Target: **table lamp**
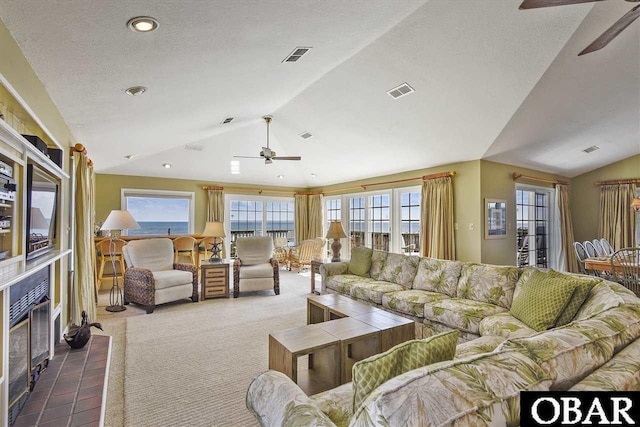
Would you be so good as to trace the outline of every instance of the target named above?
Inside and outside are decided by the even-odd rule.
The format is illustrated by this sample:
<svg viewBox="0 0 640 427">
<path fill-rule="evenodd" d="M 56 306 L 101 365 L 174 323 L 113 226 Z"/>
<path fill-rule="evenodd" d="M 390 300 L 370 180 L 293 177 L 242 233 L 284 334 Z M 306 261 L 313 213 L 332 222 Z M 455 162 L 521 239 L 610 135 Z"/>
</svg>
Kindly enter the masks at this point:
<svg viewBox="0 0 640 427">
<path fill-rule="evenodd" d="M 207 222 L 204 230 L 201 236 L 208 237 L 214 237 L 211 250 L 213 255 L 209 258 L 209 262 L 218 263 L 222 261 L 220 254 L 221 250 L 219 246 L 218 238 L 222 238 L 225 237 L 224 226 L 223 222 Z"/>
<path fill-rule="evenodd" d="M 110 305 L 105 308 L 110 312 L 118 312 L 123 311 L 127 308 L 123 304 L 123 299 L 122 290 L 119 286 L 116 273 L 115 251 L 116 247 L 115 241 L 120 237 L 121 230 L 140 228 L 139 224 L 137 223 L 129 212 L 125 210 L 112 210 L 100 229 L 103 230 L 109 230 L 110 236 L 110 244 L 109 248 L 111 261 L 114 274 L 112 288 L 110 292 Z"/>
<path fill-rule="evenodd" d="M 327 233 L 326 238 L 330 239 L 334 239 L 331 245 L 333 256 L 330 262 L 340 262 L 340 254 L 341 244 L 339 239 L 347 237 L 343 229 L 342 225 L 340 221 L 331 221 L 329 229 Z"/>
</svg>

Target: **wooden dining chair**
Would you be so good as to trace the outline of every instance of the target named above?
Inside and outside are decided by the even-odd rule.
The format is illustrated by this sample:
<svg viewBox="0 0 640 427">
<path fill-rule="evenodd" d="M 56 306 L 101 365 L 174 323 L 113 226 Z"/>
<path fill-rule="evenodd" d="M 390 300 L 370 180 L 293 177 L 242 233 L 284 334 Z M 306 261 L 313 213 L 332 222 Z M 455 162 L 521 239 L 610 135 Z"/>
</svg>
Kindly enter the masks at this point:
<svg viewBox="0 0 640 427">
<path fill-rule="evenodd" d="M 111 254 L 113 248 L 113 253 L 116 264 L 120 266 L 119 271 L 118 271 L 117 267 L 114 273 L 116 278 L 124 278 L 124 273 L 126 268 L 122 251 L 122 247 L 128 243 L 126 241 L 119 239 L 114 240 L 114 247 L 112 247 L 110 239 L 104 239 L 97 244 L 96 246 L 99 264 L 97 280 L 98 281 L 97 286 L 100 288 L 101 283 L 104 278 L 104 268 L 107 262 L 111 263 Z"/>
<path fill-rule="evenodd" d="M 589 241 L 586 241 L 582 243 L 589 257 L 593 258 L 598 256 L 594 245 L 593 242 Z"/>
<path fill-rule="evenodd" d="M 201 240 L 199 244 L 198 251 L 199 260 L 208 260 L 211 256 L 212 246 L 216 238 L 217 237 L 206 237 Z"/>
<path fill-rule="evenodd" d="M 592 243 L 593 243 L 596 253 L 598 257 L 607 256 L 602 245 L 601 241 L 597 239 L 593 239 Z"/>
<path fill-rule="evenodd" d="M 600 241 L 606 256 L 612 256 L 615 251 L 610 243 L 606 238 L 601 238 Z"/>
<path fill-rule="evenodd" d="M 184 236 L 173 239 L 174 251 L 174 262 L 179 262 L 180 257 L 186 257 L 190 259 L 192 264 L 197 266 L 196 262 L 197 256 L 197 242 L 195 238 L 188 236 Z"/>
<path fill-rule="evenodd" d="M 637 248 L 626 248 L 615 251 L 611 258 L 611 270 L 616 281 L 632 291 L 637 295 L 640 296 L 640 248 L 636 247 Z"/>
</svg>

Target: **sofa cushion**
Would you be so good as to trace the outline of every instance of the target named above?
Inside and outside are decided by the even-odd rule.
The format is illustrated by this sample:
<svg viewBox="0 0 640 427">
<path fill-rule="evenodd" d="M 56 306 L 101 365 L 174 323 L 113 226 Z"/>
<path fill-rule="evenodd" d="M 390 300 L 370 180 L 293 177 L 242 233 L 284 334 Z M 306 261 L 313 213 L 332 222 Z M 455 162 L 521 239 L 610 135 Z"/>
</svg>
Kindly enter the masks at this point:
<svg viewBox="0 0 640 427">
<path fill-rule="evenodd" d="M 460 359 L 485 353 L 490 353 L 502 343 L 506 338 L 495 336 L 484 336 L 477 339 L 459 344 L 456 349 L 455 359 Z"/>
<path fill-rule="evenodd" d="M 348 270 L 349 274 L 352 274 L 365 277 L 368 277 L 371 266 L 371 262 L 373 250 L 369 248 L 363 247 L 355 247 L 351 249 L 351 257 L 349 263 Z"/>
<path fill-rule="evenodd" d="M 518 279 L 518 270 L 516 267 L 504 266 L 498 266 L 473 263 L 465 263 L 462 268 L 460 279 L 458 283 L 457 293 L 457 297 L 493 304 L 509 309 L 512 301 L 515 285 Z"/>
<path fill-rule="evenodd" d="M 452 297 L 456 297 L 457 287 L 463 263 L 459 261 L 442 260 L 424 257 L 420 259 L 416 275 L 413 284 L 412 289 L 417 289 L 441 293 Z"/>
<path fill-rule="evenodd" d="M 519 400 L 521 391 L 547 391 L 551 381 L 542 369 L 532 360 L 525 355 L 517 352 L 491 352 L 472 357 L 437 363 L 404 374 L 390 380 L 378 387 L 355 413 L 351 425 L 420 426 L 458 426 L 519 425 Z"/>
<path fill-rule="evenodd" d="M 574 320 L 583 320 L 596 315 L 614 307 L 618 306 L 624 302 L 621 297 L 617 294 L 603 281 L 601 281 L 592 288 L 587 298 L 574 317 Z"/>
<path fill-rule="evenodd" d="M 174 258 L 173 243 L 169 238 L 158 238 L 156 239 L 145 239 L 130 241 L 123 248 L 123 253 L 125 253 L 130 267 L 141 268 L 148 269 L 152 271 L 157 271 L 172 270 Z"/>
<path fill-rule="evenodd" d="M 411 288 L 416 275 L 419 258 L 400 254 L 389 253 L 385 262 L 384 267 L 379 279 L 401 285 L 406 288 Z"/>
<path fill-rule="evenodd" d="M 475 340 L 480 338 L 481 335 L 463 331 L 457 328 L 448 326 L 444 324 L 426 319 L 425 318 L 422 322 L 422 337 L 424 338 L 435 335 L 445 332 L 457 330 L 461 333 L 458 342 L 459 344 L 470 341 Z"/>
<path fill-rule="evenodd" d="M 164 270 L 162 271 L 154 271 L 152 272 L 154 279 L 155 285 L 155 289 L 158 290 L 186 284 L 192 284 L 193 280 L 193 275 L 190 271 L 176 270 Z"/>
<path fill-rule="evenodd" d="M 563 391 L 568 389 L 608 361 L 614 355 L 615 337 L 620 333 L 613 331 L 603 322 L 596 320 L 587 320 L 588 323 L 574 322 L 568 325 L 539 333 L 529 337 L 509 339 L 499 346 L 495 351 L 515 350 L 523 352 L 533 359 L 549 376 L 554 381 L 550 389 Z"/>
<path fill-rule="evenodd" d="M 502 337 L 505 339 L 531 336 L 539 332 L 531 328 L 516 318 L 508 312 L 505 312 L 494 315 L 485 317 L 480 323 L 479 327 L 479 331 L 482 336 L 491 336 Z"/>
<path fill-rule="evenodd" d="M 350 288 L 350 295 L 355 298 L 375 303 L 376 304 L 382 304 L 382 298 L 384 294 L 397 291 L 404 290 L 402 286 L 397 284 L 384 281 L 376 281 L 372 279 L 368 279 L 368 281 L 362 281 L 353 284 Z"/>
<path fill-rule="evenodd" d="M 246 265 L 241 266 L 239 273 L 239 278 L 242 279 L 265 278 L 269 278 L 274 276 L 274 272 L 273 267 L 271 263 L 266 263 L 262 264 Z"/>
<path fill-rule="evenodd" d="M 384 294 L 382 298 L 382 305 L 387 308 L 399 312 L 422 318 L 424 315 L 424 307 L 425 303 L 437 302 L 449 297 L 443 294 L 421 290 L 410 289 L 412 290 L 405 290 Z"/>
<path fill-rule="evenodd" d="M 491 315 L 506 311 L 506 309 L 495 305 L 466 299 L 456 298 L 450 298 L 436 302 L 425 304 L 424 318 L 441 323 L 451 327 L 475 334 L 479 334 L 479 324 L 483 318 Z"/>
<path fill-rule="evenodd" d="M 570 389 L 570 391 L 636 391 L 640 390 L 640 358 L 637 357 L 640 352 L 640 341 L 635 341 L 621 351 L 605 364 Z"/>
<path fill-rule="evenodd" d="M 333 421 L 337 427 L 347 427 L 353 414 L 353 383 L 349 382 L 338 387 L 332 389 L 309 397 L 309 400 L 313 403 L 326 415 Z"/>
<path fill-rule="evenodd" d="M 388 255 L 388 252 L 383 251 L 373 250 L 371 261 L 370 277 L 376 280 L 380 280 L 381 274 Z"/>
<path fill-rule="evenodd" d="M 542 331 L 553 327 L 570 300 L 578 284 L 568 278 L 558 277 L 550 272 L 536 270 L 531 273 L 526 281 L 522 283 L 520 291 L 513 301 L 509 312 L 528 326 L 538 331 Z"/>
<path fill-rule="evenodd" d="M 421 340 L 412 340 L 399 344 L 388 350 L 355 363 L 352 368 L 353 378 L 353 405 L 355 411 L 365 400 L 378 386 L 399 375 L 433 363 L 450 360 L 454 357 L 459 334 L 457 331 L 451 331 Z"/>
<path fill-rule="evenodd" d="M 340 275 L 330 276 L 329 277 L 326 283 L 326 287 L 333 290 L 341 293 L 350 295 L 350 291 L 352 286 L 357 283 L 371 283 L 375 281 L 369 278 L 365 278 L 355 275 L 345 274 Z"/>
</svg>

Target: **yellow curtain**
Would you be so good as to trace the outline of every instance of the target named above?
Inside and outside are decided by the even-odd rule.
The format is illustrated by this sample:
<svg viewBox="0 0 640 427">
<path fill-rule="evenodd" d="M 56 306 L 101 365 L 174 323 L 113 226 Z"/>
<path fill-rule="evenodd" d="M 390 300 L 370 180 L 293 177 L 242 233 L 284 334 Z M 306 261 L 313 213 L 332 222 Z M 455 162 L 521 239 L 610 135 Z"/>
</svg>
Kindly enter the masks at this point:
<svg viewBox="0 0 640 427">
<path fill-rule="evenodd" d="M 556 184 L 557 199 L 560 216 L 559 221 L 562 246 L 562 252 L 564 256 L 566 270 L 570 272 L 579 273 L 579 268 L 575 252 L 573 246 L 573 242 L 575 241 L 569 203 L 569 186 L 562 184 Z"/>
<path fill-rule="evenodd" d="M 224 222 L 224 195 L 223 190 L 207 190 L 208 203 L 207 206 L 207 222 Z M 221 257 L 226 259 L 226 248 L 223 240 Z"/>
<path fill-rule="evenodd" d="M 423 181 L 422 190 L 421 213 L 421 225 L 422 229 L 421 238 L 421 253 L 423 256 L 451 260 L 455 259 L 454 211 L 453 210 L 453 192 L 452 177 L 442 177 Z"/>
<path fill-rule="evenodd" d="M 636 195 L 636 185 L 629 182 L 629 184 L 604 185 L 600 187 L 600 204 L 599 227 L 598 233 L 599 237 L 603 237 L 607 239 L 615 249 L 627 248 L 635 246 L 635 228 L 636 218 L 635 213 L 631 207 L 631 203 Z"/>
<path fill-rule="evenodd" d="M 94 240 L 94 213 L 95 209 L 94 180 L 93 168 L 89 166 L 89 161 L 85 153 L 74 152 L 73 158 L 74 164 L 75 193 L 74 244 L 74 280 L 72 284 L 72 301 L 70 318 L 73 323 L 80 324 L 81 320 L 81 313 L 84 309 L 91 320 L 96 319 L 96 300 L 95 267 L 96 258 Z"/>
<path fill-rule="evenodd" d="M 308 195 L 294 195 L 295 230 L 296 238 L 296 243 L 298 244 L 305 240 L 309 239 L 308 206 Z"/>
<path fill-rule="evenodd" d="M 308 238 L 312 239 L 314 238 L 323 237 L 323 208 L 322 195 L 319 194 L 315 195 L 308 195 Z"/>
</svg>

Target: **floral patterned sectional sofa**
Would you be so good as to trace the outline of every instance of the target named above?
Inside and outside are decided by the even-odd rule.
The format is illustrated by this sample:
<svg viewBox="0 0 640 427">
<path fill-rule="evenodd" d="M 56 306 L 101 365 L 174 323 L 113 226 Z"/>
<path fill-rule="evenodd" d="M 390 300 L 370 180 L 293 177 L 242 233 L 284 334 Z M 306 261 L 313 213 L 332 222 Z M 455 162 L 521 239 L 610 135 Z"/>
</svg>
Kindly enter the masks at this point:
<svg viewBox="0 0 640 427">
<path fill-rule="evenodd" d="M 440 260 L 373 251 L 368 272 L 362 275 L 349 274 L 349 263 L 324 264 L 321 268 L 323 292 L 337 292 L 415 320 L 424 338 L 451 330 L 460 330 L 460 340 L 453 360 L 436 363 L 402 374 L 382 384 L 357 408 L 353 408 L 353 384 L 349 383 L 323 393 L 308 397 L 287 377 L 279 372 L 267 371 L 256 378 L 248 390 L 247 406 L 264 426 L 347 425 L 351 426 L 458 425 L 519 425 L 519 392 L 525 390 L 612 390 L 623 391 L 640 390 L 640 299 L 619 284 L 588 276 L 564 274 L 566 278 L 589 278 L 593 280 L 587 297 L 567 324 L 538 332 L 510 314 L 511 304 L 535 269 Z"/>
</svg>

